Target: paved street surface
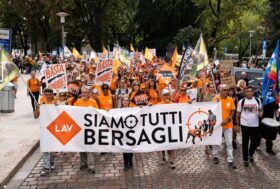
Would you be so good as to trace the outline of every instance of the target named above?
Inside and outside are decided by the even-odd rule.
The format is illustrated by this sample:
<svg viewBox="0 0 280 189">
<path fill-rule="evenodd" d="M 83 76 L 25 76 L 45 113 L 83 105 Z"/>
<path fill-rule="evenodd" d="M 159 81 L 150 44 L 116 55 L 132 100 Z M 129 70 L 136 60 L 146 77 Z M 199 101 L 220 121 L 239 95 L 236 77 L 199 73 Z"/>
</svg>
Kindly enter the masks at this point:
<svg viewBox="0 0 280 189">
<path fill-rule="evenodd" d="M 16 171 L 18 166 L 22 165 L 23 160 L 27 157 L 28 153 L 32 151 L 38 145 L 39 137 L 39 121 L 33 118 L 33 111 L 31 105 L 30 98 L 27 94 L 27 89 L 20 77 L 18 82 L 19 86 L 17 97 L 15 100 L 15 112 L 11 113 L 0 113 L 0 163 L 1 167 L 0 172 L 0 186 L 6 182 L 12 175 Z M 23 77 L 25 81 L 31 76 L 23 74 Z"/>
<path fill-rule="evenodd" d="M 42 159 L 40 159 L 40 151 L 35 152 L 39 155 L 35 163 L 36 166 L 32 166 L 31 171 L 28 175 L 22 182 L 20 187 L 21 189 L 30 188 L 70 188 L 77 189 L 81 188 L 106 189 L 120 189 L 133 188 L 137 189 L 154 188 L 158 189 L 193 188 L 267 188 L 272 189 L 280 188 L 280 152 L 275 156 L 268 155 L 264 150 L 264 140 L 261 149 L 256 154 L 255 159 L 255 163 L 246 168 L 243 166 L 241 158 L 241 145 L 238 146 L 238 150 L 233 152 L 238 166 L 235 171 L 228 167 L 225 161 L 225 151 L 224 146 L 221 152 L 221 161 L 219 165 L 214 165 L 211 156 L 205 154 L 203 146 L 195 149 L 177 150 L 176 170 L 170 170 L 167 165 L 160 165 L 160 159 L 157 153 L 148 153 L 136 154 L 134 157 L 134 169 L 127 172 L 123 172 L 123 166 L 122 155 L 109 153 L 102 156 L 97 153 L 95 162 L 96 168 L 96 174 L 91 174 L 79 170 L 79 156 L 75 153 L 70 153 L 62 155 L 58 155 L 55 162 L 56 166 L 55 170 L 46 177 L 40 177 L 40 172 L 42 164 Z M 278 138 L 273 149 L 280 151 L 280 138 Z"/>
</svg>

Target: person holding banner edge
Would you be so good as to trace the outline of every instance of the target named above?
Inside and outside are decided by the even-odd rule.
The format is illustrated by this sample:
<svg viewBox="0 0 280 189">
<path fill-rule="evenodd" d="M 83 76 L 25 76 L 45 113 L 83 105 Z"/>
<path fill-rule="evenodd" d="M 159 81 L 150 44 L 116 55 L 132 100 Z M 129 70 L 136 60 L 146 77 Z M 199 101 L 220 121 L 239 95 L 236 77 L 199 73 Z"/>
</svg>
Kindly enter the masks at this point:
<svg viewBox="0 0 280 189">
<path fill-rule="evenodd" d="M 128 171 L 129 169 L 133 168 L 133 162 L 132 157 L 133 159 L 133 153 L 123 153 L 124 167 L 124 171 Z M 121 100 L 121 108 L 126 108 L 130 107 L 130 101 L 128 96 L 124 96 Z"/>
</svg>

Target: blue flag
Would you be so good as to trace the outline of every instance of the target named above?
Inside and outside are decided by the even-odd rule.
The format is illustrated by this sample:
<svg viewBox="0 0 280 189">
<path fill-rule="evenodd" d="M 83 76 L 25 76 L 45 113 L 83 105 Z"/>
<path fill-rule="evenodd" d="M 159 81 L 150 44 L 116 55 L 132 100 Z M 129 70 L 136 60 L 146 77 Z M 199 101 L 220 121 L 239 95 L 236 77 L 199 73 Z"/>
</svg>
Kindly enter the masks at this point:
<svg viewBox="0 0 280 189">
<path fill-rule="evenodd" d="M 277 94 L 280 90 L 279 91 L 279 86 L 276 78 L 278 78 L 280 72 L 278 60 L 279 54 L 279 41 L 277 41 L 277 45 L 269 61 L 265 71 L 262 89 L 263 103 L 263 105 L 269 104 L 270 103 L 275 102 L 277 96 L 276 92 Z"/>
</svg>

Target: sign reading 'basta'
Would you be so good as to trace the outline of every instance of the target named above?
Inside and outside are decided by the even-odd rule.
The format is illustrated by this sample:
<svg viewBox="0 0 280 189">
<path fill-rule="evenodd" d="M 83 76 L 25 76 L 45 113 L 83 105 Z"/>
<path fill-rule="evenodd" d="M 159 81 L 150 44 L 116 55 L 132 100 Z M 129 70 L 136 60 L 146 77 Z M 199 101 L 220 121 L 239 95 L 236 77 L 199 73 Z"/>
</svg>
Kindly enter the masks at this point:
<svg viewBox="0 0 280 189">
<path fill-rule="evenodd" d="M 65 152 L 146 152 L 185 148 L 202 145 L 219 145 L 222 139 L 221 114 L 220 103 L 214 102 L 206 102 L 204 103 L 182 104 L 171 104 L 130 108 L 114 109 L 107 111 L 91 108 L 57 105 L 44 105 L 40 106 L 41 115 L 40 116 L 40 137 L 41 151 L 46 152 L 64 151 Z"/>
<path fill-rule="evenodd" d="M 112 59 L 104 59 L 99 63 L 97 64 L 96 75 L 96 79 L 95 83 L 99 85 L 105 84 L 110 85 L 112 78 L 113 74 L 113 70 L 114 60 Z"/>
<path fill-rule="evenodd" d="M 46 81 L 46 83 L 47 87 L 53 89 L 55 93 L 62 92 L 66 92 L 67 90 L 67 83 L 66 68 L 65 64 L 54 64 L 50 65 L 47 65 L 46 70 L 45 68 L 44 74 Z"/>
</svg>

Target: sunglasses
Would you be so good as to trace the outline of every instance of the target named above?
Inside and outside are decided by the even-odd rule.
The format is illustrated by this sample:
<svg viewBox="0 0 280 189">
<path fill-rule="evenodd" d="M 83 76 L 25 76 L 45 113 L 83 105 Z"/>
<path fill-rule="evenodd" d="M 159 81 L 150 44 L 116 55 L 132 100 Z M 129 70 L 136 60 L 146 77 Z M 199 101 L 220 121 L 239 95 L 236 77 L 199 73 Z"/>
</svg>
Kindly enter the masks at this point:
<svg viewBox="0 0 280 189">
<path fill-rule="evenodd" d="M 229 89 L 222 89 L 222 91 L 229 91 Z"/>
</svg>

